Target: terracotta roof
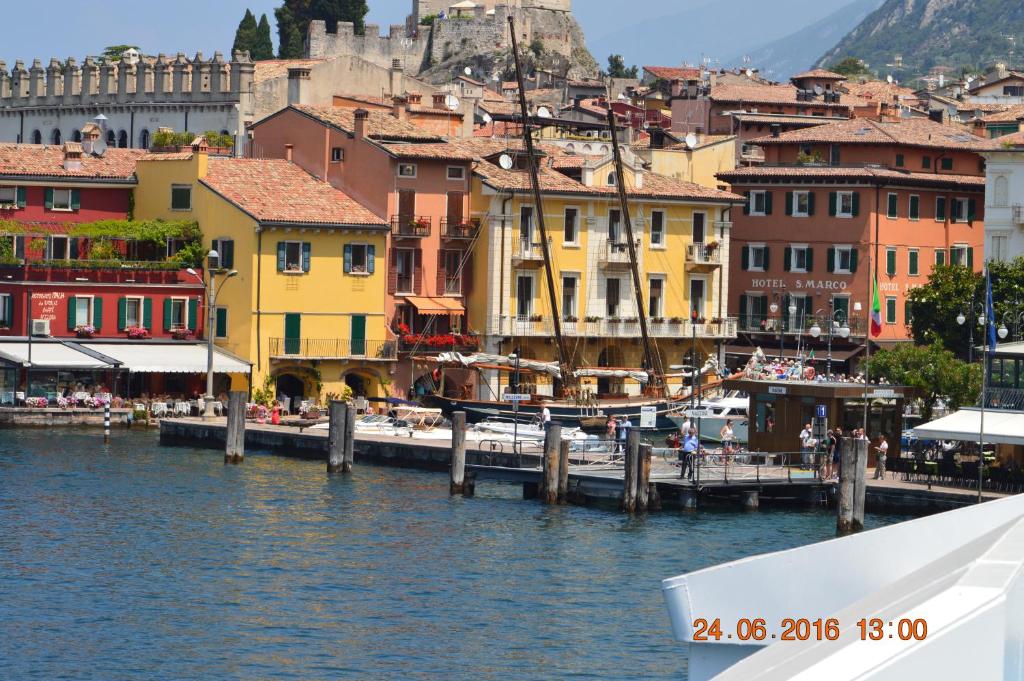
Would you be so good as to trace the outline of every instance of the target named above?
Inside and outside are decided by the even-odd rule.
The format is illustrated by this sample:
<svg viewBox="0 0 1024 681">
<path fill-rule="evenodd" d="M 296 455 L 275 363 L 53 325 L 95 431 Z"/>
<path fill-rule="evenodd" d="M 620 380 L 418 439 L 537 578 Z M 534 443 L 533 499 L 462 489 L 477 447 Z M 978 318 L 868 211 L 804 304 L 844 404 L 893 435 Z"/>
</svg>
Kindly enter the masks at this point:
<svg viewBox="0 0 1024 681">
<path fill-rule="evenodd" d="M 1024 132 L 1018 132 L 1020 131 L 994 138 L 992 141 L 994 149 L 1010 146 L 1017 147 L 1024 146 Z"/>
<path fill-rule="evenodd" d="M 326 59 L 294 59 L 290 60 L 268 60 L 258 61 L 254 63 L 254 82 L 258 84 L 265 81 L 277 78 L 287 78 L 287 73 L 289 68 L 308 68 L 326 62 Z"/>
<path fill-rule="evenodd" d="M 368 115 L 366 129 L 367 136 L 377 139 L 401 141 L 444 141 L 438 135 L 424 130 L 411 123 L 397 119 L 388 111 L 367 111 Z M 347 133 L 354 134 L 355 126 L 355 113 L 359 109 L 304 105 L 292 105 L 288 108 Z"/>
<path fill-rule="evenodd" d="M 870 181 L 878 179 L 885 180 L 889 183 L 916 186 L 955 185 L 984 190 L 985 184 L 985 176 L 908 172 L 882 167 L 871 167 L 859 166 L 853 167 L 808 165 L 809 166 L 752 166 L 719 173 L 715 176 L 732 184 L 740 184 L 761 179 L 770 180 L 789 180 L 793 181 L 830 179 L 840 181 Z"/>
<path fill-rule="evenodd" d="M 777 137 L 769 136 L 753 139 L 751 143 L 761 145 L 775 144 L 832 143 L 898 145 L 932 148 L 967 150 L 985 150 L 990 146 L 987 141 L 953 126 L 939 124 L 927 119 L 917 118 L 902 120 L 898 122 L 881 122 L 868 119 L 850 119 L 783 133 Z"/>
<path fill-rule="evenodd" d="M 842 87 L 848 94 L 868 102 L 892 102 L 900 100 L 917 100 L 918 98 L 913 89 L 882 81 L 868 81 L 866 82 L 847 82 Z"/>
<path fill-rule="evenodd" d="M 460 139 L 446 142 L 426 143 L 390 143 L 378 142 L 377 145 L 395 157 L 407 159 L 467 161 L 473 160 L 476 156 L 471 150 L 460 144 Z"/>
<path fill-rule="evenodd" d="M 518 83 L 514 81 L 503 81 L 502 84 L 502 89 L 514 89 L 518 90 Z"/>
<path fill-rule="evenodd" d="M 846 80 L 846 77 L 842 75 L 825 69 L 819 68 L 797 74 L 791 77 L 791 80 L 809 79 L 830 80 Z"/>
<path fill-rule="evenodd" d="M 846 100 L 839 103 L 826 103 L 822 101 L 800 101 L 796 100 L 797 89 L 791 85 L 716 85 L 711 88 L 710 100 L 717 102 L 738 102 L 754 104 L 796 104 L 802 106 L 811 106 L 835 108 L 849 108 L 852 104 Z"/>
<path fill-rule="evenodd" d="M 1024 117 L 1024 105 L 1014 105 L 1002 111 L 985 116 L 982 120 L 986 123 L 1005 123 L 1016 122 L 1019 118 Z"/>
<path fill-rule="evenodd" d="M 826 116 L 793 115 L 785 114 L 776 114 L 748 113 L 738 112 L 732 114 L 734 118 L 740 122 L 758 124 L 768 124 L 777 123 L 789 125 L 798 125 L 809 126 L 820 125 L 847 119 L 838 117 Z"/>
<path fill-rule="evenodd" d="M 1013 105 L 1006 104 L 992 103 L 957 102 L 957 112 L 981 112 L 993 114 L 1002 112 L 1007 110 L 1013 108 Z"/>
<path fill-rule="evenodd" d="M 16 144 L 0 144 L 0 177 L 44 177 L 78 179 L 89 179 L 134 182 L 134 176 L 137 160 L 145 153 L 143 150 L 108 148 L 102 156 L 83 154 L 80 159 L 81 169 L 69 170 L 64 168 L 64 152 L 62 146 L 48 145 Z"/>
<path fill-rule="evenodd" d="M 189 151 L 183 151 L 179 152 L 149 152 L 145 153 L 139 157 L 139 161 L 172 161 L 191 160 L 193 156 L 193 152 Z"/>
<path fill-rule="evenodd" d="M 643 66 L 643 70 L 655 77 L 671 81 L 682 80 L 696 80 L 700 78 L 700 69 L 696 67 L 679 67 L 657 66 Z"/>
<path fill-rule="evenodd" d="M 384 226 L 385 222 L 347 195 L 327 183 L 317 179 L 293 163 L 280 159 L 211 158 L 209 162 L 208 174 L 199 181 L 235 205 L 258 221 L 339 226 Z"/>
</svg>

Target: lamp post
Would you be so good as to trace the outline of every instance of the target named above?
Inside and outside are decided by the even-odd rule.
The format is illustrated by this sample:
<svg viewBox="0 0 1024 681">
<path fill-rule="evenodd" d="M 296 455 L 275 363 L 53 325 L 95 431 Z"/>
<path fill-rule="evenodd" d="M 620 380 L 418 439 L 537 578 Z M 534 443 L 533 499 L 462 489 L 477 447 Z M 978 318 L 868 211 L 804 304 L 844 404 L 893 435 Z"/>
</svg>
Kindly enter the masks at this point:
<svg viewBox="0 0 1024 681">
<path fill-rule="evenodd" d="M 518 424 L 519 402 L 518 395 L 520 388 L 520 356 L 518 348 L 508 357 L 514 366 L 514 371 L 513 378 L 514 382 L 513 409 L 514 415 L 513 438 L 513 452 L 518 453 Z"/>
<path fill-rule="evenodd" d="M 693 365 L 693 370 L 695 374 L 691 392 L 691 409 L 694 404 L 694 397 L 697 400 L 696 405 L 700 409 L 701 373 L 701 368 L 699 364 L 699 360 L 696 341 L 696 328 L 699 317 L 699 311 L 695 306 L 691 312 L 692 345 Z M 699 454 L 701 438 L 701 419 L 698 415 L 696 419 L 697 427 L 697 436 L 698 440 L 697 449 Z"/>
<path fill-rule="evenodd" d="M 977 324 L 983 326 L 985 323 L 984 306 L 978 304 L 972 297 L 972 301 L 966 309 L 966 314 L 962 311 L 957 315 L 956 320 L 959 326 L 963 326 L 967 321 L 970 316 L 971 322 L 968 328 L 969 330 L 969 344 L 968 353 L 969 363 L 973 363 L 974 331 L 974 319 L 977 314 Z"/>
<path fill-rule="evenodd" d="M 206 393 L 204 397 L 205 406 L 203 419 L 211 419 L 215 416 L 213 403 L 214 399 L 213 390 L 214 373 L 213 368 L 215 337 L 216 311 L 216 300 L 219 293 L 228 280 L 239 273 L 235 270 L 224 272 L 224 279 L 218 287 L 215 280 L 218 273 L 222 272 L 220 265 L 220 256 L 216 250 L 210 250 L 207 255 L 207 275 L 206 282 L 193 268 L 187 268 L 187 272 L 206 284 L 207 290 L 207 320 L 206 329 L 207 351 L 207 370 Z"/>
<path fill-rule="evenodd" d="M 832 343 L 833 335 L 837 334 L 842 338 L 847 339 L 851 333 L 843 310 L 835 310 L 828 316 L 827 355 L 827 359 L 826 376 L 829 381 L 832 377 Z M 810 335 L 816 339 L 821 335 L 822 330 L 816 320 L 813 325 L 809 330 Z M 818 310 L 815 314 L 817 315 L 824 310 Z"/>
<path fill-rule="evenodd" d="M 1005 340 L 1009 336 L 1011 340 L 1019 339 L 1020 325 L 1024 322 L 1024 311 L 1014 313 L 1008 313 L 1003 316 L 1003 320 L 1000 326 L 997 330 L 997 334 L 1001 340 Z M 1016 302 L 1013 309 L 1020 310 L 1020 303 Z M 1007 324 L 1009 318 L 1013 328 L 1012 333 Z"/>
</svg>

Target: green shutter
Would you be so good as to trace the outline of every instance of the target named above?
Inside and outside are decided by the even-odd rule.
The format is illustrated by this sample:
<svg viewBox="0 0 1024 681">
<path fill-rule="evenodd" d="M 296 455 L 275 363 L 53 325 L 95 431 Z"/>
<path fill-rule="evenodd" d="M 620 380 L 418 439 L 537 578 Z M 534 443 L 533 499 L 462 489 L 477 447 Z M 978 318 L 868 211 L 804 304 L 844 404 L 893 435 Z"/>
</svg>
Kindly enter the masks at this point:
<svg viewBox="0 0 1024 681">
<path fill-rule="evenodd" d="M 744 191 L 743 194 L 745 200 L 743 206 L 743 215 L 750 215 L 750 191 Z"/>
<path fill-rule="evenodd" d="M 71 296 L 67 298 L 67 325 L 69 331 L 73 331 L 76 326 L 76 296 Z"/>
<path fill-rule="evenodd" d="M 763 247 L 763 267 L 764 271 L 768 272 L 770 265 L 770 261 L 769 257 L 771 248 L 767 245 Z"/>
<path fill-rule="evenodd" d="M 216 324 L 215 333 L 216 337 L 221 338 L 227 337 L 227 308 L 216 308 Z"/>
<path fill-rule="evenodd" d="M 968 212 L 967 217 L 968 223 L 973 223 L 976 217 L 976 200 L 972 198 L 968 200 Z"/>
<path fill-rule="evenodd" d="M 765 191 L 765 215 L 772 215 L 773 199 L 773 191 Z"/>
<path fill-rule="evenodd" d="M 170 331 L 172 328 L 172 300 L 169 298 L 165 298 L 163 304 L 163 327 L 165 331 Z"/>
<path fill-rule="evenodd" d="M 908 274 L 913 275 L 919 274 L 919 255 L 918 251 L 910 251 L 909 255 L 908 270 Z"/>
<path fill-rule="evenodd" d="M 299 354 L 301 347 L 301 318 L 300 314 L 294 313 L 286 313 L 284 321 L 285 349 L 285 354 Z"/>
<path fill-rule="evenodd" d="M 302 242 L 301 248 L 302 256 L 302 271 L 307 274 L 310 271 L 311 263 L 311 242 Z"/>
<path fill-rule="evenodd" d="M 967 267 L 973 271 L 974 267 L 974 247 L 967 247 Z"/>
<path fill-rule="evenodd" d="M 788 272 L 791 271 L 792 255 L 792 248 L 788 246 L 784 248 L 784 271 Z"/>
<path fill-rule="evenodd" d="M 740 321 L 741 328 L 750 328 L 747 324 L 748 301 L 746 295 L 740 295 L 739 307 Z"/>
<path fill-rule="evenodd" d="M 233 269 L 234 253 L 234 240 L 221 240 L 221 266 L 226 269 Z"/>
<path fill-rule="evenodd" d="M 367 248 L 367 271 L 370 275 L 375 273 L 375 246 L 370 244 Z"/>
<path fill-rule="evenodd" d="M 45 188 L 45 208 L 48 210 L 52 210 L 53 206 L 53 188 Z"/>
<path fill-rule="evenodd" d="M 919 219 L 920 213 L 920 201 L 919 197 L 915 195 L 910 197 L 909 210 L 909 218 L 915 220 Z"/>
<path fill-rule="evenodd" d="M 793 214 L 794 192 L 788 190 L 785 194 L 785 214 L 788 216 L 792 216 Z"/>
<path fill-rule="evenodd" d="M 837 215 L 837 192 L 829 192 L 829 216 L 834 217 Z"/>
<path fill-rule="evenodd" d="M 7 328 L 13 328 L 13 298 L 10 294 L 3 298 L 3 326 Z"/>
<path fill-rule="evenodd" d="M 808 195 L 808 216 L 813 216 L 815 207 L 815 192 L 809 190 Z"/>
<path fill-rule="evenodd" d="M 143 301 L 143 327 L 151 331 L 153 330 L 152 317 L 152 299 L 147 297 Z"/>
<path fill-rule="evenodd" d="M 286 242 L 277 242 L 277 270 L 281 272 L 285 271 L 286 265 Z"/>
<path fill-rule="evenodd" d="M 93 325 L 97 331 L 101 330 L 103 314 L 103 299 L 99 296 L 95 296 L 93 299 Z"/>
<path fill-rule="evenodd" d="M 856 248 L 852 248 L 850 255 L 850 272 L 854 274 L 857 270 L 858 256 L 858 251 Z"/>
<path fill-rule="evenodd" d="M 945 221 L 946 217 L 946 201 L 945 197 L 937 197 L 936 201 L 935 220 L 940 221 Z"/>
<path fill-rule="evenodd" d="M 897 254 L 895 249 L 887 249 L 886 254 L 886 274 L 893 277 L 896 273 L 896 260 Z"/>
<path fill-rule="evenodd" d="M 827 248 L 827 271 L 831 273 L 835 272 L 835 265 L 836 251 L 834 247 Z"/>
<path fill-rule="evenodd" d="M 935 253 L 935 265 L 945 265 L 945 249 L 937 249 Z"/>
<path fill-rule="evenodd" d="M 352 267 L 352 248 L 351 244 L 345 244 L 343 248 L 343 272 L 347 274 L 351 273 Z"/>
<path fill-rule="evenodd" d="M 197 323 L 198 311 L 198 300 L 194 298 L 189 298 L 187 305 L 187 328 L 197 332 L 198 329 Z"/>
<path fill-rule="evenodd" d="M 81 202 L 80 201 L 80 189 L 71 189 L 71 209 L 76 211 L 80 209 Z"/>
<path fill-rule="evenodd" d="M 888 202 L 887 209 L 887 217 L 894 218 L 898 217 L 898 195 L 894 194 L 889 194 L 887 198 Z"/>
<path fill-rule="evenodd" d="M 860 196 L 859 192 L 852 192 L 852 216 L 855 217 L 859 215 L 860 200 Z"/>
<path fill-rule="evenodd" d="M 813 271 L 813 261 L 814 251 L 813 247 L 806 247 L 806 271 L 809 273 Z"/>
<path fill-rule="evenodd" d="M 117 331 L 124 331 L 127 325 L 126 320 L 126 311 L 127 299 L 122 297 L 118 301 L 118 314 Z"/>
<path fill-rule="evenodd" d="M 27 204 L 27 187 L 18 187 L 16 191 L 16 199 L 17 207 L 21 209 L 25 208 Z"/>
<path fill-rule="evenodd" d="M 749 251 L 750 247 L 745 245 L 741 249 L 741 268 L 745 271 L 749 270 L 750 266 L 750 253 Z"/>
</svg>

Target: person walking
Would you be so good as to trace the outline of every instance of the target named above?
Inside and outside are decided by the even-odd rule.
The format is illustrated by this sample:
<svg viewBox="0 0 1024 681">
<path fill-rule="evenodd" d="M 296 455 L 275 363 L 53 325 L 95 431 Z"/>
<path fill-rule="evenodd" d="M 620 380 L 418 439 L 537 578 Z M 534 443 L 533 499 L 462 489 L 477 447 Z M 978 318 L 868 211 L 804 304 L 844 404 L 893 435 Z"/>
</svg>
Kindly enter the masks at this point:
<svg viewBox="0 0 1024 681">
<path fill-rule="evenodd" d="M 632 424 L 627 414 L 619 422 L 620 429 L 619 434 L 619 443 L 621 451 L 625 454 L 629 433 L 632 427 Z"/>
<path fill-rule="evenodd" d="M 889 446 L 884 434 L 879 435 L 879 444 L 875 448 L 877 453 L 876 466 L 874 478 L 877 479 L 885 479 L 887 455 L 887 453 Z"/>
<path fill-rule="evenodd" d="M 732 454 L 735 444 L 735 436 L 731 418 L 727 419 L 724 425 L 720 431 L 720 439 L 722 443 L 724 453 L 727 458 Z"/>
<path fill-rule="evenodd" d="M 681 472 L 680 478 L 693 480 L 693 475 L 695 462 L 694 460 L 698 453 L 699 449 L 699 442 L 695 428 L 691 428 L 686 435 L 683 441 L 681 458 L 683 462 L 683 468 Z"/>
</svg>

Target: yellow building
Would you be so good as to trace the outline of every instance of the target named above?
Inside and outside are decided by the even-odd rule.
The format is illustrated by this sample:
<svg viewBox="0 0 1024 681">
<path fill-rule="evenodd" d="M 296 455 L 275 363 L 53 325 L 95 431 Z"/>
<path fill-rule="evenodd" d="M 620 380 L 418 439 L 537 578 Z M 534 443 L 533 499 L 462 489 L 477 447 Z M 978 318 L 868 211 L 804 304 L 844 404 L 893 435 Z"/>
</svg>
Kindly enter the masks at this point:
<svg viewBox="0 0 1024 681">
<path fill-rule="evenodd" d="M 197 146 L 192 152 L 144 155 L 137 164 L 138 187 L 134 196 L 136 218 L 197 219 L 202 231 L 204 248 L 212 248 L 222 255 L 222 267 L 238 272 L 233 278 L 217 277 L 217 283 L 225 282 L 217 298 L 216 343 L 253 364 L 253 388 L 262 388 L 268 376 L 274 380 L 279 398 L 324 400 L 350 386 L 355 396 L 385 396 L 396 354 L 396 343 L 388 338 L 384 308 L 387 269 L 384 265 L 387 224 L 348 196 L 282 158 L 264 160 L 211 157 Z"/>
<path fill-rule="evenodd" d="M 546 226 L 553 267 L 555 293 L 567 345 L 577 367 L 640 367 L 644 358 L 627 243 L 617 192 L 612 157 L 574 156 L 555 145 L 541 144 L 540 172 Z M 730 211 L 743 200 L 737 195 L 648 172 L 628 148 L 623 157 L 644 305 L 663 368 L 687 363 L 696 338 L 698 362 L 719 351 L 723 340 L 736 337 L 736 320 L 727 317 Z M 473 213 L 486 227 L 474 250 L 474 294 L 469 301 L 469 318 L 484 337 L 486 352 L 507 355 L 517 348 L 524 359 L 557 360 L 551 307 L 526 154 L 498 139 L 478 139 L 471 142 L 482 161 L 474 168 Z M 641 386 L 626 379 L 585 379 L 582 387 L 600 395 L 639 394 Z M 488 375 L 479 395 L 484 399 L 500 390 L 497 375 Z M 530 390 L 550 395 L 556 388 L 540 381 Z M 682 377 L 669 377 L 670 388 L 682 388 Z"/>
<path fill-rule="evenodd" d="M 695 183 L 707 187 L 720 188 L 724 185 L 715 175 L 733 170 L 736 166 L 736 135 L 694 135 L 691 141 L 696 143 L 691 147 L 680 132 L 674 135 L 653 130 L 649 138 L 633 145 L 632 149 L 651 172 L 678 180 Z M 683 137 L 683 141 L 677 141 L 675 137 Z"/>
</svg>

